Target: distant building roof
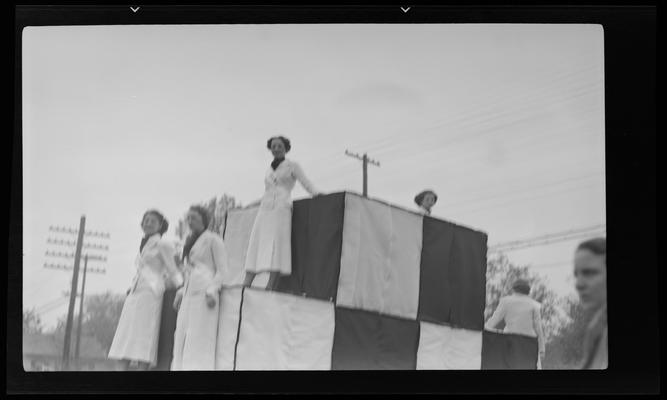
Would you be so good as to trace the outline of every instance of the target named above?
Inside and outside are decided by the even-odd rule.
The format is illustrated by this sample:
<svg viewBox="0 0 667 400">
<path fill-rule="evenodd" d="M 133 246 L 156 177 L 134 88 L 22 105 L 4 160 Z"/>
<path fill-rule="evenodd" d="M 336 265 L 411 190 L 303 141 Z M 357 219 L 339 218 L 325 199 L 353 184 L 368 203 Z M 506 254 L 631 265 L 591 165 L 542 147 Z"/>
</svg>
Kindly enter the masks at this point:
<svg viewBox="0 0 667 400">
<path fill-rule="evenodd" d="M 51 333 L 47 334 L 23 334 L 23 355 L 62 357 L 64 337 L 62 334 L 56 334 Z M 104 349 L 98 341 L 93 337 L 87 336 L 83 336 L 80 345 L 80 354 L 82 358 L 95 359 L 106 359 L 107 355 Z M 75 351 L 76 341 L 76 336 L 72 335 L 72 355 Z"/>
</svg>

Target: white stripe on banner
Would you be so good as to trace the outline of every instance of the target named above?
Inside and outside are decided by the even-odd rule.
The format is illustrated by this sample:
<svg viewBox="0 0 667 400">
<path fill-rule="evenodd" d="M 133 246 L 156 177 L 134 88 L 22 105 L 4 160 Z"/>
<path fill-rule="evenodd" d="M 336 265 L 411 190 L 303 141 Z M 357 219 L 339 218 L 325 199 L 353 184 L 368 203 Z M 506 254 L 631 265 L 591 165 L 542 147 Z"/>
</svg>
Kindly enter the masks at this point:
<svg viewBox="0 0 667 400">
<path fill-rule="evenodd" d="M 238 287 L 229 288 L 223 287 L 220 298 L 221 302 L 218 331 L 216 354 L 216 370 L 233 370 L 234 366 L 234 357 L 239 320 L 239 315 L 241 302 L 242 288 Z"/>
<path fill-rule="evenodd" d="M 244 291 L 242 317 L 236 354 L 236 370 L 330 370 L 335 322 L 334 303 L 274 292 L 249 289 Z"/>
<path fill-rule="evenodd" d="M 337 296 L 337 304 L 343 306 L 416 320 L 419 300 L 419 282 L 422 241 L 423 217 L 419 215 L 375 201 L 346 193 L 340 275 Z"/>
<path fill-rule="evenodd" d="M 482 332 L 448 327 L 420 321 L 420 338 L 417 356 L 417 370 L 460 370 L 481 369 L 482 347 Z"/>
<path fill-rule="evenodd" d="M 244 278 L 244 264 L 249 241 L 250 234 L 258 211 L 258 207 L 254 207 L 249 209 L 235 210 L 229 212 L 226 225 L 224 239 L 226 249 L 228 253 L 229 269 L 224 279 L 225 285 L 234 285 L 242 283 Z"/>
</svg>

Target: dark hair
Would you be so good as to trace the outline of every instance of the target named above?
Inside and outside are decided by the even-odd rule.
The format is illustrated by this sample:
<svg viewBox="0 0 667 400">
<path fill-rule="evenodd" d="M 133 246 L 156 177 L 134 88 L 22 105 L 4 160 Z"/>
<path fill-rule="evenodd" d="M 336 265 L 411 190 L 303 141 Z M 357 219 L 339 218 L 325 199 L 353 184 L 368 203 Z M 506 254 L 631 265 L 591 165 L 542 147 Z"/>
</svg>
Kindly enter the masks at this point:
<svg viewBox="0 0 667 400">
<path fill-rule="evenodd" d="M 604 256 L 606 264 L 606 238 L 595 238 L 583 242 L 578 245 L 577 250 L 586 250 L 590 251 L 595 254 L 600 256 Z"/>
<path fill-rule="evenodd" d="M 267 147 L 270 151 L 271 147 L 271 143 L 274 139 L 278 139 L 282 141 L 284 145 L 286 153 L 290 151 L 291 147 L 290 140 L 287 138 L 283 136 L 275 136 L 270 138 L 267 142 Z"/>
<path fill-rule="evenodd" d="M 512 289 L 516 292 L 527 295 L 530 293 L 530 285 L 528 281 L 524 279 L 518 279 L 512 284 Z"/>
<path fill-rule="evenodd" d="M 198 205 L 193 205 L 190 207 L 190 211 L 194 211 L 198 213 L 201 217 L 204 225 L 204 230 L 208 229 L 210 221 L 210 216 L 208 211 L 205 207 Z"/>
<path fill-rule="evenodd" d="M 415 203 L 419 206 L 421 206 L 422 203 L 425 196 L 430 193 L 431 194 L 434 196 L 436 202 L 437 202 L 438 197 L 436 193 L 434 191 L 430 190 L 425 190 L 420 193 L 414 198 Z"/>
<path fill-rule="evenodd" d="M 168 229 L 169 225 L 169 224 L 167 220 L 163 215 L 163 214 L 158 211 L 154 209 L 150 209 L 145 212 L 143 216 L 141 222 L 142 226 L 144 222 L 147 215 L 151 214 L 157 217 L 160 222 L 160 227 L 158 231 L 162 236 Z"/>
</svg>

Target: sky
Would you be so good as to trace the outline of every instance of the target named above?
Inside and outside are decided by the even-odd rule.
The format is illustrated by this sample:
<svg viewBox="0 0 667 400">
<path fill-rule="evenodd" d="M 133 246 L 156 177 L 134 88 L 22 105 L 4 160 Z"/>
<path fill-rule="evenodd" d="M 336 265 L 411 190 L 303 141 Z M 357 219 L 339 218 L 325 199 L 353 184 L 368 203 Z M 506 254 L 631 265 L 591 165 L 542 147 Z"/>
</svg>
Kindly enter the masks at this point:
<svg viewBox="0 0 667 400">
<path fill-rule="evenodd" d="M 489 245 L 606 223 L 605 193 L 603 28 L 599 25 L 519 24 L 360 24 L 278 25 L 170 25 L 26 27 L 23 32 L 22 64 L 23 124 L 23 308 L 37 308 L 47 328 L 66 312 L 71 272 L 45 268 L 44 263 L 66 263 L 45 255 L 45 251 L 65 251 L 46 242 L 50 238 L 75 240 L 74 236 L 49 232 L 50 225 L 78 228 L 80 216 L 86 215 L 86 230 L 109 232 L 110 238 L 90 241 L 109 246 L 106 262 L 90 262 L 88 266 L 105 268 L 106 274 L 87 274 L 86 293 L 125 292 L 134 276 L 134 261 L 142 234 L 139 223 L 145 209 L 156 207 L 175 225 L 190 205 L 227 193 L 246 205 L 262 197 L 264 172 L 272 159 L 265 140 L 274 135 L 286 135 L 293 143 L 288 157 L 298 162 L 321 192 L 362 191 L 362 163 L 344 152 L 366 153 L 381 165 L 368 167 L 368 196 L 414 210 L 413 196 L 427 187 L 435 190 L 439 197 L 432 215 L 488 233 Z M 511 262 L 531 266 L 560 296 L 573 293 L 572 256 L 579 239 L 506 252 Z M 297 184 L 292 198 L 306 198 L 307 192 Z M 165 237 L 174 238 L 173 227 Z"/>
</svg>

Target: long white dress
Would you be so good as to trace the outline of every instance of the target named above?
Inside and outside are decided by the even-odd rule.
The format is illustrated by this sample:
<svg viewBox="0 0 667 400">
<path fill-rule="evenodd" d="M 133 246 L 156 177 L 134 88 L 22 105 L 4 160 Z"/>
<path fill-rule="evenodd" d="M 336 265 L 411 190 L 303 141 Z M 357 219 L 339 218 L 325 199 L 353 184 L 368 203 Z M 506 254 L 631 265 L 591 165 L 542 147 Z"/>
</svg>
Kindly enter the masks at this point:
<svg viewBox="0 0 667 400">
<path fill-rule="evenodd" d="M 274 170 L 270 166 L 265 176 L 265 191 L 260 203 L 258 212 L 251 232 L 243 270 L 254 273 L 265 272 L 279 272 L 285 275 L 291 274 L 291 238 L 292 204 L 291 194 L 297 179 L 312 196 L 318 193 L 314 186 L 306 177 L 301 168 L 296 162 L 286 159 Z"/>
<path fill-rule="evenodd" d="M 183 283 L 183 278 L 175 263 L 174 258 L 175 251 L 171 244 L 161 238 L 160 234 L 155 234 L 148 239 L 135 261 L 137 272 L 133 281 L 131 290 L 125 301 L 108 356 L 113 359 L 135 360 L 148 363 L 152 366 L 156 366 L 158 341 L 163 294 L 168 284 L 178 287 Z"/>
<path fill-rule="evenodd" d="M 214 370 L 215 366 L 220 300 L 217 299 L 215 307 L 209 308 L 206 302 L 206 290 L 218 293 L 223 283 L 223 277 L 228 268 L 228 256 L 222 238 L 216 234 L 207 230 L 201 234 L 192 247 L 185 268 L 185 285 L 179 290 L 182 294 L 182 300 L 178 311 L 174 342 L 173 356 L 171 370 Z"/>
</svg>

